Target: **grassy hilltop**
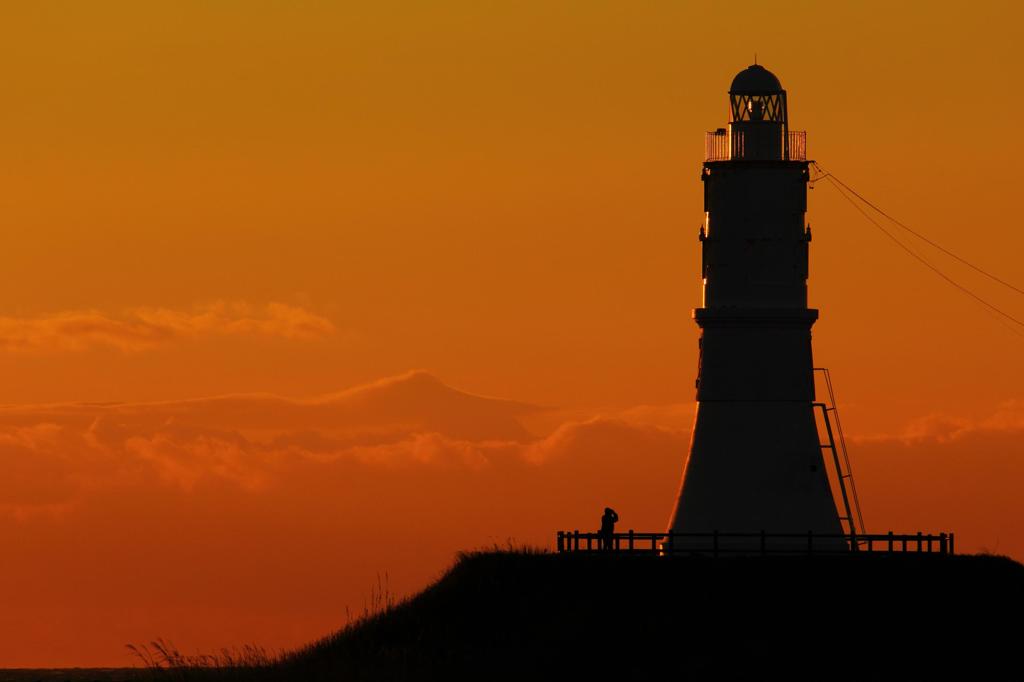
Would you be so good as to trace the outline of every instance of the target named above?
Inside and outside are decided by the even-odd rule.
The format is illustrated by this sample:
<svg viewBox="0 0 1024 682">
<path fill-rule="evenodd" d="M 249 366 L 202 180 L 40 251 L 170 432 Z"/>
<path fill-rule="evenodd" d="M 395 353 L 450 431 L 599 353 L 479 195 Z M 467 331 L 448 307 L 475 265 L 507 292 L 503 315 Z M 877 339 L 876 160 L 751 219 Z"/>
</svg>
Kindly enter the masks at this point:
<svg viewBox="0 0 1024 682">
<path fill-rule="evenodd" d="M 799 677 L 831 678 L 870 674 L 874 678 L 902 671 L 915 678 L 929 673 L 969 673 L 1019 669 L 1020 621 L 1024 605 L 1024 566 L 1007 558 L 987 555 L 943 557 L 935 556 L 787 557 L 718 559 L 492 552 L 463 555 L 440 580 L 409 600 L 313 644 L 278 664 L 275 679 L 402 680 L 477 680 L 590 678 L 641 680 L 656 675 L 679 679 L 729 678 L 773 671 Z"/>
<path fill-rule="evenodd" d="M 198 667 L 194 658 L 178 668 L 130 671 L 81 671 L 83 675 L 0 674 L 1 680 L 318 680 L 361 681 L 440 680 L 570 680 L 729 679 L 775 674 L 798 679 L 919 679 L 939 673 L 968 679 L 1016 676 L 1021 668 L 1021 618 L 1024 613 L 1024 566 L 1005 557 L 986 555 L 904 555 L 722 558 L 562 554 L 525 551 L 464 553 L 440 579 L 415 596 L 396 605 L 378 591 L 374 610 L 342 630 L 266 666 L 258 649 L 221 668 Z"/>
</svg>

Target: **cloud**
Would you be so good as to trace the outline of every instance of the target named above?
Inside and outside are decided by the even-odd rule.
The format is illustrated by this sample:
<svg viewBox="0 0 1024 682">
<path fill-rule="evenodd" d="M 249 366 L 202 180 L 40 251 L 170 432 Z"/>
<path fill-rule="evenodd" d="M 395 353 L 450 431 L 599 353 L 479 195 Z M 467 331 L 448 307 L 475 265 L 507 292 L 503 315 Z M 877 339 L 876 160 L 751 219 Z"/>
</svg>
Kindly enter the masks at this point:
<svg viewBox="0 0 1024 682">
<path fill-rule="evenodd" d="M 650 405 L 643 405 L 619 411 L 614 413 L 616 417 L 628 423 L 655 426 L 676 430 L 688 430 L 692 428 L 695 415 L 695 404 L 691 402 L 684 404 Z"/>
<path fill-rule="evenodd" d="M 473 395 L 447 386 L 426 372 L 416 371 L 308 400 L 249 394 L 152 403 L 37 405 L 0 408 L 0 511 L 11 517 L 64 511 L 109 495 L 162 489 L 190 496 L 213 488 L 232 495 L 257 496 L 316 489 L 340 475 L 331 494 L 344 495 L 363 489 L 380 489 L 374 504 L 392 505 L 399 493 L 426 502 L 440 489 L 454 496 L 472 495 L 461 489 L 494 486 L 495 495 L 520 495 L 532 501 L 547 481 L 556 481 L 567 515 L 585 507 L 568 501 L 620 496 L 648 509 L 661 508 L 667 519 L 687 448 L 692 405 L 648 406 L 565 419 L 545 433 L 533 433 L 524 426 L 560 412 L 528 404 Z M 1000 546 L 1024 556 L 1024 538 L 1006 525 L 1024 477 L 1024 403 L 1007 403 L 986 418 L 974 420 L 937 415 L 913 421 L 895 434 L 847 439 L 869 530 L 941 530 L 962 528 L 979 543 Z M 410 493 L 413 479 L 435 490 Z M 667 490 L 659 506 L 651 489 Z M 659 527 L 664 521 L 652 513 L 647 519 Z"/>
<path fill-rule="evenodd" d="M 424 371 L 415 371 L 321 397 L 301 400 L 269 395 L 236 395 L 152 403 L 38 405 L 0 407 L 0 466 L 19 474 L 0 481 L 0 509 L 23 515 L 56 503 L 69 503 L 87 496 L 150 486 L 171 487 L 187 492 L 208 484 L 227 485 L 254 494 L 275 486 L 310 463 L 324 467 L 344 465 L 354 478 L 368 470 L 401 471 L 430 469 L 481 473 L 518 467 L 524 475 L 542 465 L 570 466 L 579 457 L 611 469 L 617 456 L 623 464 L 632 453 L 685 445 L 685 435 L 643 423 L 634 424 L 611 415 L 566 422 L 547 435 L 530 433 L 520 421 L 544 410 L 528 404 L 473 395 L 451 388 Z"/>
<path fill-rule="evenodd" d="M 1024 401 L 1007 401 L 998 406 L 994 413 L 982 419 L 970 419 L 959 416 L 943 414 L 932 414 L 912 420 L 897 437 L 907 443 L 925 440 L 944 442 L 973 437 L 980 433 L 1014 432 L 1024 430 Z M 883 440 L 894 436 L 879 436 Z"/>
<path fill-rule="evenodd" d="M 957 533 L 959 546 L 965 551 L 992 550 L 1024 559 L 1024 535 L 1018 527 L 1020 489 L 1024 482 L 1024 403 L 1016 401 L 1003 404 L 991 416 L 975 419 L 946 415 L 933 415 L 912 421 L 902 430 L 892 435 L 848 438 L 853 469 L 868 528 L 870 532 L 952 531 Z"/>
<path fill-rule="evenodd" d="M 576 414 L 544 433 L 531 433 L 523 424 L 544 422 L 544 414 L 566 414 L 519 402 L 472 395 L 447 386 L 425 371 L 416 371 L 308 400 L 253 394 L 150 403 L 38 405 L 0 408 L 0 464 L 8 474 L 0 483 L 0 510 L 23 515 L 117 489 L 173 488 L 187 493 L 208 485 L 227 486 L 245 494 L 261 494 L 297 476 L 339 467 L 347 471 L 352 486 L 368 475 L 457 471 L 485 478 L 497 471 L 515 477 L 562 475 L 596 486 L 603 476 L 615 481 L 627 470 L 640 470 L 652 478 L 667 478 L 675 488 L 688 442 L 692 405 L 645 406 L 587 417 Z M 954 523 L 967 516 L 949 516 L 949 500 L 977 499 L 968 506 L 983 510 L 1017 489 L 1007 481 L 1024 482 L 1024 403 L 1006 403 L 989 417 L 975 421 L 938 415 L 913 421 L 897 434 L 848 439 L 867 517 L 889 525 L 925 528 L 940 522 Z"/>
<path fill-rule="evenodd" d="M 300 340 L 318 339 L 335 333 L 335 328 L 331 321 L 302 308 L 273 302 L 261 307 L 238 303 L 219 302 L 190 311 L 161 308 L 139 308 L 131 310 L 118 317 L 93 310 L 61 312 L 45 316 L 27 317 L 0 317 L 0 350 L 11 352 L 36 352 L 81 351 L 97 348 L 112 348 L 127 352 L 144 350 L 181 339 L 208 336 L 261 336 Z"/>
</svg>

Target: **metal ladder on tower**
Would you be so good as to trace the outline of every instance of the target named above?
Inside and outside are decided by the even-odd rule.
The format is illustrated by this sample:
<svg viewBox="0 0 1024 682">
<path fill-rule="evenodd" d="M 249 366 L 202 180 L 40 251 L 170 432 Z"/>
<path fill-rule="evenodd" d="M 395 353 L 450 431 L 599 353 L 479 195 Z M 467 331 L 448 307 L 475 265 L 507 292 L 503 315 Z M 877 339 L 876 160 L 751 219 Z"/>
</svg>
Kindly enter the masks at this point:
<svg viewBox="0 0 1024 682">
<path fill-rule="evenodd" d="M 821 410 L 828 442 L 820 443 L 821 449 L 831 451 L 845 516 L 840 516 L 840 522 L 845 525 L 845 531 L 851 538 L 851 549 L 856 549 L 855 537 L 865 532 L 863 519 L 837 407 L 829 371 L 827 368 L 814 368 L 814 372 L 822 372 L 829 402 L 814 402 L 813 407 Z M 838 443 L 835 437 L 838 433 Z"/>
</svg>

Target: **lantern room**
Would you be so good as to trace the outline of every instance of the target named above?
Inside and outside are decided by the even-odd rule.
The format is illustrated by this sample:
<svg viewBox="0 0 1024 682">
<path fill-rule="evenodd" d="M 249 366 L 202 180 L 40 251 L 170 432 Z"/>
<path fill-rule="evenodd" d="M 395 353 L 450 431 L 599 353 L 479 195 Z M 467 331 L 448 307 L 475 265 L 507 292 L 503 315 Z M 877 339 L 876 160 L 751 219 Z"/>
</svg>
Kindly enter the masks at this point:
<svg viewBox="0 0 1024 682">
<path fill-rule="evenodd" d="M 721 129 L 708 134 L 708 161 L 784 161 L 805 159 L 805 136 L 804 132 L 790 133 L 788 125 L 787 96 L 779 80 L 772 72 L 757 64 L 753 64 L 736 75 L 732 82 L 729 92 L 730 107 L 728 129 Z"/>
<path fill-rule="evenodd" d="M 787 124 L 786 94 L 776 76 L 762 66 L 755 64 L 741 71 L 733 80 L 729 91 L 730 101 L 730 123 L 743 122 L 762 122 L 780 125 L 785 128 Z"/>
</svg>

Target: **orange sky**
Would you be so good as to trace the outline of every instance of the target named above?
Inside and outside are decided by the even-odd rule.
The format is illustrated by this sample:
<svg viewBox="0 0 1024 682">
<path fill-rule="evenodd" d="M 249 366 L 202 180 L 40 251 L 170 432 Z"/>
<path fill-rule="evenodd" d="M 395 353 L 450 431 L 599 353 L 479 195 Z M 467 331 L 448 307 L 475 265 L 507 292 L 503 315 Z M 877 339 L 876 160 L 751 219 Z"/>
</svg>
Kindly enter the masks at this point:
<svg viewBox="0 0 1024 682">
<path fill-rule="evenodd" d="M 439 573 L 456 550 L 508 539 L 549 544 L 556 526 L 584 527 L 612 500 L 627 526 L 661 528 L 668 519 L 692 421 L 697 331 L 689 312 L 698 302 L 703 132 L 725 124 L 728 82 L 757 55 L 788 89 L 792 128 L 808 130 L 809 155 L 912 227 L 1021 286 L 1018 163 L 1024 148 L 1013 121 L 1022 104 L 1019 6 L 1011 3 L 747 3 L 471 2 L 292 3 L 253 0 L 243 3 L 166 2 L 8 3 L 1 8 L 0 209 L 6 236 L 0 255 L 0 377 L 0 538 L 7 560 L 0 576 L 0 665 L 130 664 L 122 645 L 163 635 L 192 650 L 247 642 L 289 647 L 324 633 L 361 608 L 379 571 L 405 594 Z M 832 369 L 870 530 L 957 530 L 961 550 L 987 549 L 1024 558 L 1017 491 L 1024 480 L 1024 339 L 895 248 L 823 182 L 810 193 L 812 303 L 822 311 L 813 336 L 816 362 Z M 934 262 L 1020 318 L 1024 300 L 937 256 Z"/>
</svg>

